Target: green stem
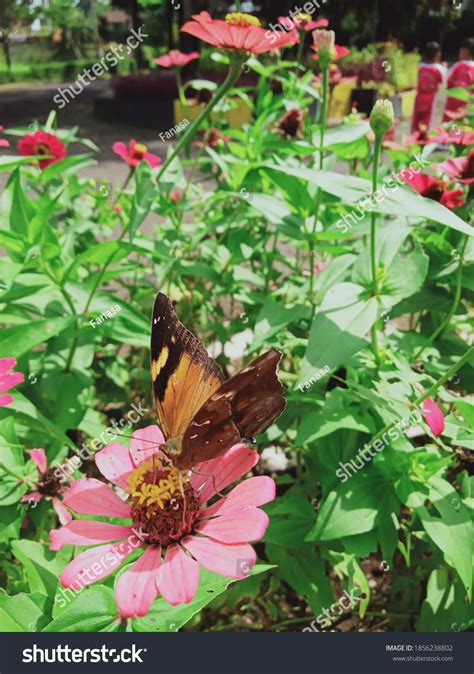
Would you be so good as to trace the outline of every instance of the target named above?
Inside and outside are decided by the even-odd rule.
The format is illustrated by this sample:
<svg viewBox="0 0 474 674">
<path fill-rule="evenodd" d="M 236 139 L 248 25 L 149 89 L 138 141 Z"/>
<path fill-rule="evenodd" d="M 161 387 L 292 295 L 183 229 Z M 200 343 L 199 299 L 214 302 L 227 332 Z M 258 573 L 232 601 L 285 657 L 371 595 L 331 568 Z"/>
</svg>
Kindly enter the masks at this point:
<svg viewBox="0 0 474 674">
<path fill-rule="evenodd" d="M 303 55 L 303 50 L 304 50 L 306 34 L 304 30 L 299 30 L 298 33 L 299 31 L 300 40 L 297 53 L 297 60 L 298 64 L 302 65 Z"/>
<path fill-rule="evenodd" d="M 433 397 L 441 386 L 447 381 L 472 357 L 474 357 L 474 346 L 471 346 L 466 352 L 457 362 L 453 364 L 441 378 L 426 391 L 425 391 L 412 403 L 413 407 L 418 407 L 428 398 Z M 399 422 L 395 420 L 384 426 L 367 444 L 372 445 Z"/>
<path fill-rule="evenodd" d="M 375 211 L 371 211 L 371 218 L 370 244 L 371 262 L 372 288 L 372 293 L 376 300 L 379 292 L 377 274 L 377 257 L 376 234 L 377 215 Z M 383 136 L 376 136 L 375 141 L 373 160 L 372 187 L 372 195 L 375 194 L 378 188 L 378 169 L 381 152 Z M 377 366 L 377 368 L 380 366 L 381 362 L 377 333 L 377 319 L 371 328 L 372 344 Z"/>
<path fill-rule="evenodd" d="M 309 265 L 310 263 L 309 299 L 312 306 L 312 314 L 311 319 L 313 319 L 316 309 L 314 301 L 315 259 L 315 233 L 318 221 L 321 202 L 321 188 L 317 188 L 315 211 L 313 226 L 309 241 Z M 329 94 L 329 64 L 322 69 L 323 78 L 322 107 L 319 140 L 319 169 L 322 170 L 324 165 L 324 144 L 327 121 L 328 102 Z"/>
<path fill-rule="evenodd" d="M 461 248 L 459 260 L 459 266 L 457 272 L 455 293 L 451 309 L 445 318 L 435 331 L 432 334 L 422 347 L 416 352 L 414 357 L 415 361 L 419 359 L 424 351 L 442 334 L 449 324 L 456 312 L 461 298 L 462 288 L 462 279 L 464 255 L 468 240 L 468 236 L 464 236 L 464 241 Z"/>
<path fill-rule="evenodd" d="M 176 68 L 176 79 L 178 88 L 179 98 L 182 106 L 185 112 L 189 111 L 184 91 L 181 68 Z"/>
<path fill-rule="evenodd" d="M 236 11 L 239 12 L 241 11 L 241 0 L 236 0 L 235 5 L 236 3 Z"/>
<path fill-rule="evenodd" d="M 240 75 L 242 70 L 243 63 L 240 59 L 239 61 L 231 64 L 227 77 L 216 93 L 214 97 L 208 104 L 192 124 L 189 125 L 179 141 L 158 172 L 156 180 L 159 181 L 162 176 L 180 152 L 189 142 L 201 126 L 208 118 L 214 107 L 220 102 L 235 83 Z"/>
</svg>

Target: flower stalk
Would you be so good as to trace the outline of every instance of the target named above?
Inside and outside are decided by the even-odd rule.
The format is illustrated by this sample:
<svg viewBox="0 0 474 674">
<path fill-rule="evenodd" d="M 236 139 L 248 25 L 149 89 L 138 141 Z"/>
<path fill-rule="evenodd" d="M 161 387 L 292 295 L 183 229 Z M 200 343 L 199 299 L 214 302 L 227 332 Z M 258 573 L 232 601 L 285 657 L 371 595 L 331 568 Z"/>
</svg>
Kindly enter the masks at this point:
<svg viewBox="0 0 474 674">
<path fill-rule="evenodd" d="M 189 125 L 174 149 L 163 164 L 157 175 L 157 183 L 163 175 L 182 149 L 186 147 L 201 126 L 209 117 L 214 108 L 225 96 L 234 85 L 241 73 L 243 65 L 246 59 L 239 58 L 231 64 L 229 71 L 225 80 L 217 91 L 214 97 L 207 105 L 193 123 Z"/>
</svg>

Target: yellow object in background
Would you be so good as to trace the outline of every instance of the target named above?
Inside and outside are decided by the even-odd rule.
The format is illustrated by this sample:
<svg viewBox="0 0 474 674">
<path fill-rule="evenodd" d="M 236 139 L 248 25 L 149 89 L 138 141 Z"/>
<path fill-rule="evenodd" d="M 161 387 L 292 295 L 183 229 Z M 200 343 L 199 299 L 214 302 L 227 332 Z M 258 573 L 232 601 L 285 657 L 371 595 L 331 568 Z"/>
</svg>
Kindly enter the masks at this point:
<svg viewBox="0 0 474 674">
<path fill-rule="evenodd" d="M 239 128 L 251 121 L 252 113 L 250 109 L 246 103 L 239 98 L 231 99 L 232 108 L 224 112 L 213 112 L 210 120 L 223 119 L 228 122 L 230 128 Z M 179 100 L 174 100 L 174 113 L 175 125 L 186 119 L 192 123 L 201 113 L 206 104 L 201 104 L 193 105 L 185 109 Z"/>
</svg>

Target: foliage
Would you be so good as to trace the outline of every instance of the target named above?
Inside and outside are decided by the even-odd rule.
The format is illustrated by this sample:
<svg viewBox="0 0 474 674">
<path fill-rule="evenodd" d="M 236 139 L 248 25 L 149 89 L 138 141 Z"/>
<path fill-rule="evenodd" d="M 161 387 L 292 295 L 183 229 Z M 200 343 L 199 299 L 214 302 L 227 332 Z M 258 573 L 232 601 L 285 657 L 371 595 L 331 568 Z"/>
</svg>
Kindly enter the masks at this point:
<svg viewBox="0 0 474 674">
<path fill-rule="evenodd" d="M 227 139 L 195 148 L 192 156 L 171 156 L 165 167 L 154 171 L 143 161 L 122 188 L 87 177 L 87 167 L 94 164 L 94 145 L 77 137 L 77 129 L 56 129 L 53 114 L 42 129 L 57 134 L 64 143 L 82 142 L 85 149 L 41 170 L 27 158 L 4 155 L 0 167 L 9 174 L 2 200 L 0 244 L 7 253 L 1 269 L 2 342 L 0 357 L 16 357 L 27 382 L 13 392 L 13 404 L 0 408 L 0 494 L 2 578 L 0 617 L 4 629 L 19 631 L 138 630 L 282 628 L 307 621 L 332 605 L 342 590 L 363 592 L 352 613 L 367 622 L 384 611 L 386 629 L 466 629 L 473 624 L 471 566 L 473 483 L 469 474 L 474 420 L 472 351 L 468 351 L 473 264 L 471 191 L 463 185 L 465 204 L 452 211 L 400 184 L 348 226 L 345 220 L 375 188 L 389 183 L 390 171 L 409 167 L 414 152 L 432 167 L 451 154 L 465 155 L 468 147 L 430 145 L 389 150 L 379 165 L 367 122 L 351 118 L 326 131 L 324 118 L 305 116 L 301 137 L 274 131 L 282 116 L 295 107 L 305 110 L 322 98 L 312 76 L 284 57 L 276 62 L 252 59 L 251 67 L 259 76 L 257 87 L 230 90 L 250 105 L 253 122 L 235 130 L 216 122 Z M 285 469 L 277 475 L 277 498 L 265 508 L 271 519 L 252 576 L 236 584 L 210 573 L 203 574 L 200 590 L 191 604 L 172 607 L 158 598 L 148 615 L 125 624 L 118 619 L 113 599 L 113 579 L 108 578 L 61 607 L 58 576 L 73 554 L 69 545 L 56 554 L 48 549 L 48 531 L 58 525 L 50 501 L 43 499 L 36 508 L 18 502 L 34 482 L 35 469 L 25 450 L 44 446 L 52 466 L 62 463 L 84 444 L 97 448 L 92 442 L 115 421 L 124 418 L 133 402 L 145 400 L 149 410 L 141 424 L 156 422 L 150 395 L 149 340 L 151 306 L 158 289 L 174 298 L 181 321 L 204 341 L 228 375 L 251 356 L 273 345 L 283 353 L 280 375 L 287 388 L 287 410 L 258 441 L 259 449 L 277 446 L 286 454 Z M 443 435 L 435 435 L 420 412 L 427 396 L 436 398 L 446 418 Z M 97 476 L 93 461 L 87 461 L 74 475 Z M 377 573 L 386 583 L 383 594 L 367 579 Z M 105 313 L 118 303 L 121 310 L 110 318 Z M 375 453 L 361 455 L 363 447 L 375 448 Z M 272 470 L 261 461 L 260 472 Z"/>
</svg>

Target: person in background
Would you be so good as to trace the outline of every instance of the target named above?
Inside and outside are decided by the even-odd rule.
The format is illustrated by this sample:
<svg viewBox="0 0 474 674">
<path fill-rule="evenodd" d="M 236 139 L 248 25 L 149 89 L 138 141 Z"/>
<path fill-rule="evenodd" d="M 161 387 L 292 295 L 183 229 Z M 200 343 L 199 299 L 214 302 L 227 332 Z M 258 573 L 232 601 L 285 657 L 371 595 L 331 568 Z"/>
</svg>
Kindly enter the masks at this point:
<svg viewBox="0 0 474 674">
<path fill-rule="evenodd" d="M 453 65 L 448 74 L 448 80 L 447 85 L 449 89 L 460 87 L 466 89 L 474 84 L 474 38 L 467 38 L 462 44 L 459 53 L 459 61 Z M 445 112 L 443 121 L 448 121 L 452 120 L 459 109 L 466 107 L 466 101 L 448 96 L 445 107 Z"/>
<path fill-rule="evenodd" d="M 412 124 L 412 133 L 416 132 L 421 127 L 429 128 L 431 124 L 436 100 L 436 95 L 440 86 L 446 81 L 447 70 L 445 66 L 441 64 L 441 52 L 440 45 L 436 42 L 428 42 L 425 49 L 424 56 L 424 60 L 420 65 L 419 69 L 417 93 L 415 102 L 415 106 Z"/>
</svg>

